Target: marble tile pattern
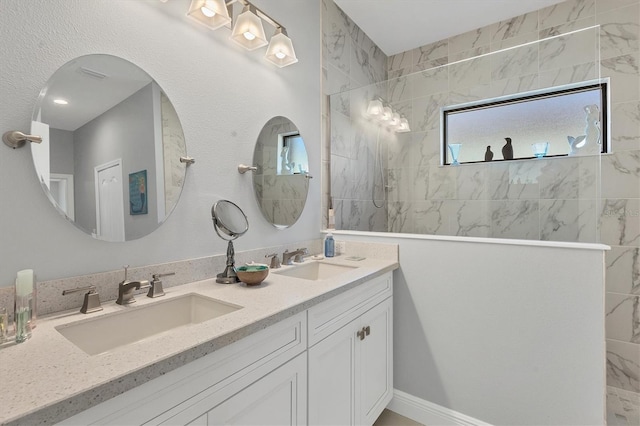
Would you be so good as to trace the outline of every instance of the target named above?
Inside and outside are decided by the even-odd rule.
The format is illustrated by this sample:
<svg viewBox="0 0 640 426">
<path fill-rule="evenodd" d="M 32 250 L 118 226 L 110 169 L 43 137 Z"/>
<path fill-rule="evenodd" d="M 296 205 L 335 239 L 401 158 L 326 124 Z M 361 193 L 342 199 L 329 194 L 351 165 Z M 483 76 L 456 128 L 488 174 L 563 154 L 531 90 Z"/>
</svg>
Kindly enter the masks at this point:
<svg viewBox="0 0 640 426">
<path fill-rule="evenodd" d="M 623 390 L 619 388 L 608 386 L 607 389 L 607 426 L 635 426 L 640 424 L 640 394 Z"/>
<path fill-rule="evenodd" d="M 551 6 L 391 56 L 387 60 L 388 91 L 381 96 L 394 107 L 403 108 L 410 122 L 411 133 L 390 138 L 387 145 L 385 199 L 386 220 L 370 220 L 365 212 L 372 199 L 355 199 L 356 189 L 350 185 L 363 182 L 352 178 L 354 166 L 347 157 L 331 156 L 331 195 L 342 200 L 336 213 L 342 229 L 366 229 L 380 231 L 590 242 L 599 241 L 613 247 L 607 254 L 607 381 L 615 398 L 610 398 L 610 424 L 638 424 L 638 383 L 640 376 L 639 308 L 640 280 L 640 0 L 567 0 Z M 453 169 L 440 167 L 440 132 L 439 109 L 443 106 L 600 78 L 610 78 L 610 140 L 612 153 L 601 157 L 563 158 L 508 164 L 472 164 Z M 341 131 L 355 139 L 372 124 L 354 119 L 355 107 L 351 96 L 347 118 L 352 128 Z M 351 27 L 335 22 L 325 44 L 335 43 L 337 30 Z M 331 54 L 328 63 L 337 67 L 348 61 L 333 60 L 341 55 Z M 336 79 L 332 86 L 346 86 L 345 80 Z M 337 12 L 325 3 L 332 16 Z M 362 87 L 350 79 L 351 87 Z M 485 54 L 508 49 L 496 55 Z"/>
</svg>

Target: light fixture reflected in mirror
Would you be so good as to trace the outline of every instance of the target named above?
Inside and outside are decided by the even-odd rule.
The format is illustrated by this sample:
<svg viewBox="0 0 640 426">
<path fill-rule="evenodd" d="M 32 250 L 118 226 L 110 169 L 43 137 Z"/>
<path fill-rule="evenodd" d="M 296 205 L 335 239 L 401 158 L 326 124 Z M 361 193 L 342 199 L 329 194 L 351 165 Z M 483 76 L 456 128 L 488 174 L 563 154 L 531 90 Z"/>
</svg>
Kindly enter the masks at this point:
<svg viewBox="0 0 640 426">
<path fill-rule="evenodd" d="M 400 121 L 400 123 L 396 129 L 396 133 L 403 133 L 410 132 L 410 127 L 407 119 L 405 118 L 401 118 Z"/>
<path fill-rule="evenodd" d="M 365 115 L 367 117 L 374 120 L 380 124 L 386 126 L 388 129 L 397 133 L 403 133 L 410 132 L 410 127 L 407 119 L 403 116 L 396 112 L 389 106 L 384 106 L 382 99 L 378 98 L 369 101 Z"/>
<path fill-rule="evenodd" d="M 379 99 L 375 99 L 371 101 L 370 101 L 368 105 L 367 112 L 367 116 L 374 118 L 378 117 L 382 114 L 383 110 L 383 104 L 381 100 Z"/>
<path fill-rule="evenodd" d="M 291 40 L 286 34 L 286 30 L 280 27 L 276 29 L 276 33 L 272 37 L 270 41 L 269 46 L 264 58 L 281 68 L 292 64 L 298 62 Z"/>
<path fill-rule="evenodd" d="M 205 25 L 210 29 L 214 30 L 226 25 L 230 24 L 231 20 L 226 5 L 225 0 L 192 0 L 187 15 L 191 18 Z"/>
<path fill-rule="evenodd" d="M 262 21 L 256 14 L 254 5 L 246 4 L 243 9 L 243 12 L 238 16 L 231 35 L 230 39 L 246 49 L 251 51 L 264 46 L 268 44 L 263 26 Z"/>
</svg>

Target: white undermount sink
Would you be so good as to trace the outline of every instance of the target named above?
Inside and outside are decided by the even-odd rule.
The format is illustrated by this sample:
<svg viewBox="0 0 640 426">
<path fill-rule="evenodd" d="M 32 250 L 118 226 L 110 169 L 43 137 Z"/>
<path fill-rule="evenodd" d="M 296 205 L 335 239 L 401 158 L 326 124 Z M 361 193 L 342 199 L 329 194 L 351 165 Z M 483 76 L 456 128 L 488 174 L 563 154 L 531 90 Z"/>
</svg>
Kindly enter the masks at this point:
<svg viewBox="0 0 640 426">
<path fill-rule="evenodd" d="M 70 324 L 59 326 L 55 329 L 75 345 L 91 356 L 109 351 L 115 348 L 137 342 L 160 333 L 180 327 L 201 323 L 235 311 L 242 307 L 193 293 L 165 300 L 155 301 L 147 305 L 136 307 L 129 307 L 125 310 L 93 319 L 88 319 Z"/>
<path fill-rule="evenodd" d="M 330 263 L 316 262 L 309 263 L 300 265 L 273 272 L 278 274 L 302 279 L 315 281 L 328 279 L 355 269 L 357 267 L 351 266 L 334 264 Z"/>
</svg>

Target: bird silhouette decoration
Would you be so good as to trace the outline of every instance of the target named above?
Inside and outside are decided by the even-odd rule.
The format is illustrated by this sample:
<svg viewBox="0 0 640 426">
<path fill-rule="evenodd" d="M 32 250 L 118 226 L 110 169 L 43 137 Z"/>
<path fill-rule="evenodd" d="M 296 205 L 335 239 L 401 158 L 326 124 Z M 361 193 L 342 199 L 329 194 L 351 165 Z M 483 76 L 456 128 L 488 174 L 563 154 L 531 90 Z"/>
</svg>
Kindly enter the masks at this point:
<svg viewBox="0 0 640 426">
<path fill-rule="evenodd" d="M 511 138 L 507 137 L 504 139 L 506 140 L 506 144 L 502 147 L 502 151 L 503 159 L 505 160 L 509 160 L 513 159 L 513 151 L 512 142 Z"/>
<path fill-rule="evenodd" d="M 484 160 L 485 162 L 492 161 L 494 154 L 491 150 L 491 146 L 487 146 L 487 148 L 485 153 Z"/>
</svg>

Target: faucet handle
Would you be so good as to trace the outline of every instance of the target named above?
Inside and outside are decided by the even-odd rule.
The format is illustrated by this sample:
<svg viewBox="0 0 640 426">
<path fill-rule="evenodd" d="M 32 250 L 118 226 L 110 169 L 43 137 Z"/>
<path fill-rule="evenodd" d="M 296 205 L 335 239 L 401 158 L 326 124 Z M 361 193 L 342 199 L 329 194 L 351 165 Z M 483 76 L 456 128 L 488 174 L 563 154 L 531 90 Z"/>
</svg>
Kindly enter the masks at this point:
<svg viewBox="0 0 640 426">
<path fill-rule="evenodd" d="M 150 286 L 148 291 L 147 296 L 153 298 L 163 296 L 165 295 L 162 282 L 159 278 L 166 276 L 176 275 L 174 271 L 169 273 L 159 274 L 152 274 L 153 279 L 150 283 Z"/>
<path fill-rule="evenodd" d="M 85 314 L 99 311 L 103 309 L 100 300 L 99 295 L 96 291 L 96 287 L 93 285 L 72 289 L 67 289 L 62 292 L 62 295 L 65 295 L 81 291 L 87 291 L 84 296 L 83 304 L 80 310 L 81 313 Z"/>
<path fill-rule="evenodd" d="M 123 282 L 123 283 L 127 281 L 127 276 L 129 265 L 123 265 L 124 271 L 124 278 L 122 282 Z"/>
<path fill-rule="evenodd" d="M 264 257 L 267 258 L 271 258 L 270 267 L 270 269 L 273 269 L 280 268 L 281 264 L 277 253 L 272 253 L 274 254 L 269 254 Z"/>
</svg>

